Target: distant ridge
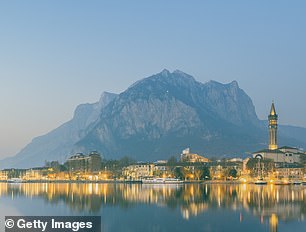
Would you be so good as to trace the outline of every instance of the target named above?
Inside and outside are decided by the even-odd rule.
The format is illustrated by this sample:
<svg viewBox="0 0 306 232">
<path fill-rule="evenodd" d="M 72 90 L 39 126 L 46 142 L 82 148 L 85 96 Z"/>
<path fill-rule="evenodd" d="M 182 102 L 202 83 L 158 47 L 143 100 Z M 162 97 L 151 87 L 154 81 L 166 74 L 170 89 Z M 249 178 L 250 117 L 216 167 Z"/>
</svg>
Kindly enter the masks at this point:
<svg viewBox="0 0 306 232">
<path fill-rule="evenodd" d="M 71 151 L 75 143 L 81 139 L 86 133 L 86 129 L 91 127 L 99 117 L 103 108 L 111 101 L 115 99 L 117 95 L 112 93 L 104 92 L 98 102 L 93 104 L 82 104 L 77 107 L 74 113 L 73 119 L 67 122 L 55 129 L 45 135 L 34 138 L 31 143 L 21 150 L 16 156 L 7 158 L 0 162 L 0 167 L 4 168 L 19 167 L 17 168 L 42 166 L 46 160 L 57 160 L 64 162 L 71 153 Z"/>
</svg>

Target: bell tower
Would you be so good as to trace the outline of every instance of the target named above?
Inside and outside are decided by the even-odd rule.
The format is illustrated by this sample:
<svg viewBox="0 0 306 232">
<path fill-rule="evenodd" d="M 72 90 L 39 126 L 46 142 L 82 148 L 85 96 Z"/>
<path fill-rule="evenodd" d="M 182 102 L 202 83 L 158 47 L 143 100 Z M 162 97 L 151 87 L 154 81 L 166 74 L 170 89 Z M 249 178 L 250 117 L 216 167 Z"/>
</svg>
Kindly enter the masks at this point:
<svg viewBox="0 0 306 232">
<path fill-rule="evenodd" d="M 277 125 L 278 115 L 276 113 L 274 103 L 273 101 L 272 104 L 269 116 L 268 115 L 269 127 L 269 148 L 270 150 L 274 150 L 278 149 L 277 140 L 277 133 L 278 123 Z"/>
</svg>

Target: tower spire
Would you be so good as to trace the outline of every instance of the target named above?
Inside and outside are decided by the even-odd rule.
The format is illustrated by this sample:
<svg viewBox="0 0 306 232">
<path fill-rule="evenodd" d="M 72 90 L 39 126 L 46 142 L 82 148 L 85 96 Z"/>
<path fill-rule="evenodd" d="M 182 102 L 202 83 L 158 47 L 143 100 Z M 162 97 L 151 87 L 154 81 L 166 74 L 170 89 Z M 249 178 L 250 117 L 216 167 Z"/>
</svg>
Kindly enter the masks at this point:
<svg viewBox="0 0 306 232">
<path fill-rule="evenodd" d="M 274 105 L 274 101 L 272 101 L 271 110 L 270 111 L 270 115 L 276 115 L 275 106 Z"/>
<path fill-rule="evenodd" d="M 269 149 L 272 150 L 276 150 L 278 148 L 277 141 L 277 132 L 278 124 L 277 122 L 278 118 L 278 114 L 277 116 L 274 104 L 274 101 L 272 101 L 271 109 L 270 111 L 270 115 L 268 116 L 269 126 Z"/>
</svg>

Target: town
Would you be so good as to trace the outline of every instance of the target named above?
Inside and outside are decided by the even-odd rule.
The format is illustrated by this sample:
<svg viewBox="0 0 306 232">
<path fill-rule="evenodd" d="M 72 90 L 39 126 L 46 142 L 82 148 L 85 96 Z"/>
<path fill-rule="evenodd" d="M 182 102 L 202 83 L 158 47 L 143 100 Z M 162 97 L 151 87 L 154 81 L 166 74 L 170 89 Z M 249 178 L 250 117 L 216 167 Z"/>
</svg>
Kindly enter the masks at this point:
<svg viewBox="0 0 306 232">
<path fill-rule="evenodd" d="M 162 180 L 162 183 L 169 179 L 175 183 L 208 181 L 213 182 L 228 182 L 264 184 L 306 184 L 306 152 L 298 148 L 286 146 L 278 147 L 277 139 L 278 119 L 275 108 L 274 103 L 272 103 L 271 110 L 268 117 L 269 125 L 269 148 L 262 150 L 253 152 L 251 156 L 244 159 L 238 158 L 209 159 L 205 157 L 191 152 L 190 148 L 184 149 L 179 157 L 172 156 L 167 160 L 158 160 L 154 162 L 139 162 L 128 157 L 124 157 L 118 160 L 105 160 L 98 151 L 93 151 L 88 154 L 78 153 L 68 158 L 64 164 L 61 164 L 57 161 L 46 162 L 44 167 L 38 167 L 27 169 L 5 169 L 0 171 L 0 181 L 5 182 L 87 182 L 134 182 L 157 183 L 153 180 Z"/>
</svg>

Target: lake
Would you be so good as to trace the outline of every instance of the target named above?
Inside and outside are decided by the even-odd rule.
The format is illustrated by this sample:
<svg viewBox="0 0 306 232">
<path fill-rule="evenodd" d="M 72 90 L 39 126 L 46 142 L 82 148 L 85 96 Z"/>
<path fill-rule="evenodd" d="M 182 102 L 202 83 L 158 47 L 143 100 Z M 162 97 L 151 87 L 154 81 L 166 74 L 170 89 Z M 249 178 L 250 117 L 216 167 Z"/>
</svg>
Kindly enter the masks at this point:
<svg viewBox="0 0 306 232">
<path fill-rule="evenodd" d="M 102 217 L 102 232 L 146 232 L 173 231 L 177 232 L 196 231 L 257 231 L 305 231 L 306 225 L 305 217 L 306 211 L 306 186 L 278 186 L 274 185 L 258 186 L 250 184 L 204 184 L 161 185 L 98 183 L 28 183 L 14 184 L 0 183 L 0 211 L 1 231 L 4 231 L 3 221 L 5 216 L 69 216 L 97 215 Z"/>
</svg>

